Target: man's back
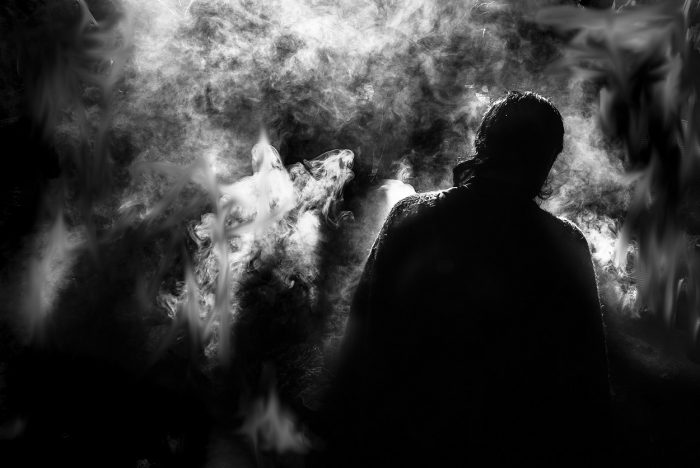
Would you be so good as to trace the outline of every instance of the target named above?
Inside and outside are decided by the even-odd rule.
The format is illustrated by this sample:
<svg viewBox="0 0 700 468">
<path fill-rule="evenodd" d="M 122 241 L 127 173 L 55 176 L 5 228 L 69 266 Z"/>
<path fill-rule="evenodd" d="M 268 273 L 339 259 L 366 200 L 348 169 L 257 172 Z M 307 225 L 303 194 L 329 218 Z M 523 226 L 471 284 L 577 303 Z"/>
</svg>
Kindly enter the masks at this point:
<svg viewBox="0 0 700 468">
<path fill-rule="evenodd" d="M 532 201 L 513 197 L 495 183 L 474 183 L 467 186 L 406 198 L 394 208 L 370 254 L 349 323 L 346 362 L 341 371 L 331 451 L 348 466 L 421 466 L 459 457 L 463 461 L 497 462 L 552 461 L 563 458 L 573 463 L 600 443 L 605 426 L 608 392 L 604 338 L 594 274 L 586 241 L 576 227 L 541 210 Z"/>
</svg>

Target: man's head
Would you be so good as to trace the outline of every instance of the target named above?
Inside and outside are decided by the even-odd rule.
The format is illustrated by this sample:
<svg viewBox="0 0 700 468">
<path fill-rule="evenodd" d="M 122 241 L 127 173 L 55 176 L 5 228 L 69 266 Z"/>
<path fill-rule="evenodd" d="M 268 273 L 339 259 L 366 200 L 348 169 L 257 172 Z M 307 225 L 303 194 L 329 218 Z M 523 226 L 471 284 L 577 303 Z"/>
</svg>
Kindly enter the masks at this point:
<svg viewBox="0 0 700 468">
<path fill-rule="evenodd" d="M 552 103 L 540 95 L 530 92 L 511 91 L 503 98 L 494 103 L 485 114 L 477 132 L 475 143 L 476 153 L 474 157 L 479 173 L 510 182 L 531 197 L 538 195 L 555 159 L 562 149 L 564 129 L 561 115 Z"/>
</svg>

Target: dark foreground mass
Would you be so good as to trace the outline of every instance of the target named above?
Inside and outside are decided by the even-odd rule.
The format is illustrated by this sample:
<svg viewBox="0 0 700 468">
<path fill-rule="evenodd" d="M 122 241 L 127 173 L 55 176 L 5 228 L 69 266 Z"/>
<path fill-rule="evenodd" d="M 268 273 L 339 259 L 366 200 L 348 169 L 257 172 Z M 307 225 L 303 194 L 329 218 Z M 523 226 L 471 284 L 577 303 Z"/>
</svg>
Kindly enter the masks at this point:
<svg viewBox="0 0 700 468">
<path fill-rule="evenodd" d="M 598 460 L 609 442 L 609 391 L 604 332 L 593 267 L 586 240 L 576 226 L 542 210 L 532 201 L 519 198 L 497 183 L 476 181 L 462 187 L 406 198 L 394 208 L 370 254 L 350 320 L 346 354 L 335 393 L 329 404 L 330 438 L 327 466 L 436 466 L 452 460 L 483 463 L 589 464 Z"/>
</svg>

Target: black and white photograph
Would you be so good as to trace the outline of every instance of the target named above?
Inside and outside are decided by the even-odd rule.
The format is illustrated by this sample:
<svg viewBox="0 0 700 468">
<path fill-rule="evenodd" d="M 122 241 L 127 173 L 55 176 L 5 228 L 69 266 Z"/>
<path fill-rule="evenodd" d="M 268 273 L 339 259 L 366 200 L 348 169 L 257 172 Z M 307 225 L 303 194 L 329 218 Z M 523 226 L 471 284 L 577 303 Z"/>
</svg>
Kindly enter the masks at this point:
<svg viewBox="0 0 700 468">
<path fill-rule="evenodd" d="M 175 468 L 700 467 L 700 0 L 1 0 L 0 15 L 0 468 Z"/>
</svg>

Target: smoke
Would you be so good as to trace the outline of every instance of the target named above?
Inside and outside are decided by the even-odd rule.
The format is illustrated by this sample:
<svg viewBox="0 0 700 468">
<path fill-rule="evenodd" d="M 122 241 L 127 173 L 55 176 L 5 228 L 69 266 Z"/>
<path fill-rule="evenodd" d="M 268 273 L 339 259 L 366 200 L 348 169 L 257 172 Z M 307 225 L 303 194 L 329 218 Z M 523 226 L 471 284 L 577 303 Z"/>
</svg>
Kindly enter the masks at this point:
<svg viewBox="0 0 700 468">
<path fill-rule="evenodd" d="M 388 177 L 395 162 L 403 158 L 414 168 L 414 185 L 423 190 L 447 183 L 450 163 L 471 150 L 471 133 L 490 91 L 495 97 L 510 87 L 548 88 L 540 70 L 557 50 L 545 42 L 533 45 L 540 37 L 537 28 L 523 21 L 527 6 L 494 2 L 416 2 L 396 4 L 389 2 L 267 2 L 259 4 L 248 2 L 196 1 L 184 12 L 173 3 L 129 4 L 137 21 L 132 76 L 127 77 L 129 135 L 139 139 L 139 127 L 149 132 L 142 140 L 154 150 L 143 156 L 152 161 L 161 157 L 187 159 L 212 142 L 228 154 L 244 154 L 254 142 L 260 125 L 267 129 L 272 143 L 289 163 L 312 157 L 334 148 L 351 148 L 357 156 L 358 171 Z M 247 161 L 235 156 L 219 162 L 231 174 L 246 174 Z M 143 128 L 141 122 L 158 120 Z"/>
<path fill-rule="evenodd" d="M 268 395 L 267 399 L 261 399 L 256 402 L 241 430 L 247 436 L 253 441 L 254 446 L 262 445 L 267 451 L 272 449 L 279 453 L 292 452 L 303 453 L 308 450 L 309 442 L 295 427 L 295 423 L 292 416 L 280 407 L 280 400 L 274 391 Z"/>
<path fill-rule="evenodd" d="M 596 115 L 597 85 L 550 70 L 565 42 L 557 33 L 534 23 L 536 10 L 567 1 L 340 1 L 152 0 L 57 2 L 71 14 L 54 25 L 54 7 L 40 7 L 25 20 L 14 14 L 21 60 L 30 115 L 59 153 L 62 172 L 34 243 L 44 246 L 25 268 L 26 285 L 19 289 L 31 300 L 23 310 L 30 325 L 27 340 L 45 340 L 99 321 L 82 340 L 54 339 L 72 352 L 105 356 L 143 374 L 184 351 L 189 367 L 203 374 L 211 387 L 229 392 L 212 413 L 220 426 L 239 425 L 254 440 L 267 433 L 256 451 L 308 448 L 286 402 L 303 412 L 323 369 L 323 348 L 342 334 L 354 288 L 368 250 L 392 205 L 410 193 L 450 187 L 454 163 L 472 151 L 474 134 L 484 110 L 507 89 L 531 89 L 550 98 L 561 109 L 566 129 L 565 148 L 551 174 L 552 195 L 543 207 L 578 223 L 591 243 L 601 291 L 610 311 L 639 316 L 634 265 L 615 261 L 629 250 L 616 244 L 644 174 L 630 173 L 624 163 L 624 145 L 600 131 Z M 277 369 L 277 388 L 259 383 L 263 364 Z M 249 411 L 240 422 L 227 405 L 233 401 Z M 643 248 L 629 245 L 630 259 Z M 626 43 L 637 50 L 637 34 Z M 226 432 L 212 437 L 238 440 Z"/>
<path fill-rule="evenodd" d="M 256 170 L 246 156 L 262 126 L 286 165 L 308 160 L 333 148 L 349 148 L 354 154 L 355 181 L 349 189 L 348 207 L 355 215 L 354 221 L 342 216 L 334 232 L 322 227 L 333 246 L 320 253 L 318 242 L 278 246 L 297 235 L 296 226 L 270 234 L 241 236 L 233 250 L 219 249 L 214 227 L 226 217 L 220 210 L 204 217 L 194 230 L 197 244 L 208 254 L 195 253 L 195 276 L 205 290 L 220 277 L 234 284 L 251 259 L 266 256 L 267 251 L 286 257 L 285 249 L 303 252 L 294 256 L 294 273 L 289 275 L 286 260 L 273 269 L 281 284 L 293 284 L 289 277 L 308 279 L 302 282 L 313 286 L 321 268 L 322 283 L 307 290 L 311 303 L 299 307 L 306 309 L 322 308 L 336 333 L 342 333 L 342 325 L 365 254 L 391 205 L 412 191 L 449 187 L 453 163 L 471 151 L 473 132 L 489 102 L 511 87 L 534 87 L 567 105 L 566 80 L 545 73 L 545 64 L 557 54 L 554 35 L 539 31 L 528 19 L 529 9 L 548 2 L 410 2 L 243 2 L 201 1 L 189 2 L 124 3 L 134 19 L 133 54 L 122 85 L 115 132 L 126 137 L 137 165 L 170 164 L 190 168 L 204 154 L 223 198 L 236 199 L 233 205 L 244 211 L 246 201 L 256 190 L 254 179 L 243 179 Z M 182 176 L 177 189 L 164 193 L 165 185 L 157 177 L 133 182 L 123 190 L 121 206 L 155 207 L 159 214 L 165 202 L 176 214 L 187 201 L 180 196 L 188 178 Z M 212 297 L 202 299 L 205 305 L 219 303 L 216 314 L 200 312 L 207 317 L 220 316 L 206 327 L 219 328 L 218 322 L 242 307 L 232 290 L 225 299 L 223 281 Z M 315 264 L 304 259 L 322 255 Z M 296 170 L 288 171 L 297 186 Z M 344 184 L 335 182 L 331 195 Z M 239 225 L 226 235 L 245 229 Z"/>
<path fill-rule="evenodd" d="M 695 336 L 700 319 L 697 315 L 697 284 L 695 258 L 696 229 L 694 224 L 696 195 L 694 187 L 698 181 L 697 156 L 696 103 L 697 86 L 696 3 L 688 1 L 683 4 L 676 2 L 661 2 L 649 6 L 625 8 L 617 12 L 585 12 L 563 7 L 541 12 L 540 21 L 576 33 L 567 49 L 564 64 L 588 79 L 597 79 L 601 84 L 598 119 L 603 130 L 622 144 L 624 165 L 637 179 L 630 197 L 624 225 L 618 227 L 617 264 L 625 270 L 630 246 L 634 248 L 634 270 L 639 288 L 640 306 L 664 318 L 665 323 L 687 329 Z"/>
<path fill-rule="evenodd" d="M 616 261 L 618 257 L 618 239 L 632 194 L 634 174 L 628 174 L 623 165 L 623 152 L 620 146 L 607 140 L 591 115 L 592 108 L 586 115 L 569 109 L 564 113 L 565 133 L 564 149 L 551 171 L 549 184 L 553 194 L 541 204 L 548 211 L 574 221 L 584 233 L 588 240 L 597 274 L 602 303 L 612 312 L 638 317 L 640 311 L 636 300 L 636 282 L 628 269 L 619 265 Z M 632 246 L 630 256 L 635 254 Z"/>
</svg>

